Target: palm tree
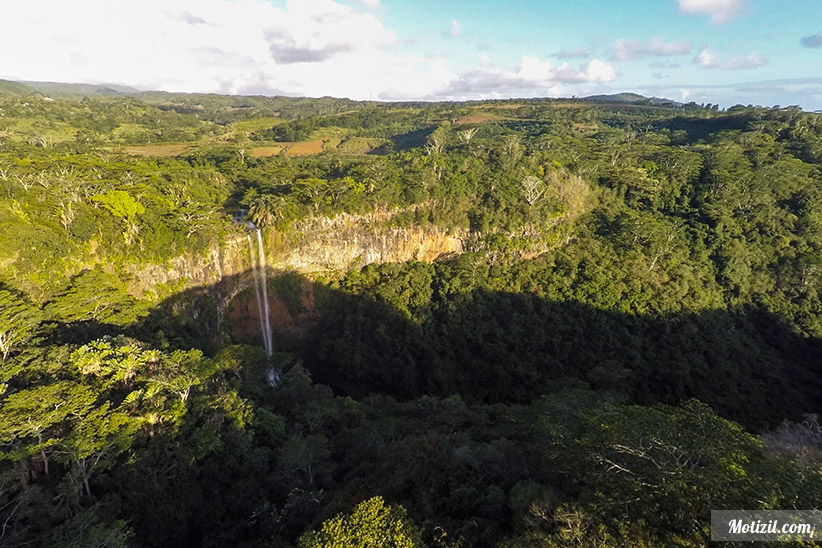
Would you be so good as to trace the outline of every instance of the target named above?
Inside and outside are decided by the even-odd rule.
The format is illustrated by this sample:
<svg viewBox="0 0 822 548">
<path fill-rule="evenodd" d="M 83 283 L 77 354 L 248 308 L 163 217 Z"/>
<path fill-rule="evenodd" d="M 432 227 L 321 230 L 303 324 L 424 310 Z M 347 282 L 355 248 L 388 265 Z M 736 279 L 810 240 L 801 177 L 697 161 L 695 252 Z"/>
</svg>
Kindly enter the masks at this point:
<svg viewBox="0 0 822 548">
<path fill-rule="evenodd" d="M 278 219 L 278 210 L 282 204 L 282 197 L 268 194 L 269 195 L 260 195 L 254 198 L 249 205 L 249 209 L 248 214 L 254 224 L 258 227 L 264 227 L 272 224 Z"/>
</svg>

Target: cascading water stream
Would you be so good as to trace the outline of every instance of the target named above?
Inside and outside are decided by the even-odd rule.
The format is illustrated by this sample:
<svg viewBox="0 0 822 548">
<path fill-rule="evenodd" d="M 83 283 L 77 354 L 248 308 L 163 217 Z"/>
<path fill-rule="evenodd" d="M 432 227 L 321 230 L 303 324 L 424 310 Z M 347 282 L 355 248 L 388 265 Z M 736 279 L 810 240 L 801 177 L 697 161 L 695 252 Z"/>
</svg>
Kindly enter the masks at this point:
<svg viewBox="0 0 822 548">
<path fill-rule="evenodd" d="M 249 232 L 247 236 L 249 247 L 249 254 L 254 281 L 254 285 L 259 317 L 261 332 L 265 351 L 267 356 L 271 356 L 273 352 L 273 346 L 270 326 L 268 300 L 267 294 L 264 253 L 261 234 L 259 228 L 257 230 L 259 254 L 255 253 L 254 245 Z"/>
<path fill-rule="evenodd" d="M 259 251 L 258 258 L 260 269 L 261 289 L 263 297 L 264 319 L 264 327 L 266 335 L 266 351 L 268 356 L 271 356 L 273 352 L 273 343 L 269 317 L 269 308 L 266 273 L 266 262 L 263 242 L 260 229 L 258 227 L 257 232 L 258 247 Z"/>
</svg>

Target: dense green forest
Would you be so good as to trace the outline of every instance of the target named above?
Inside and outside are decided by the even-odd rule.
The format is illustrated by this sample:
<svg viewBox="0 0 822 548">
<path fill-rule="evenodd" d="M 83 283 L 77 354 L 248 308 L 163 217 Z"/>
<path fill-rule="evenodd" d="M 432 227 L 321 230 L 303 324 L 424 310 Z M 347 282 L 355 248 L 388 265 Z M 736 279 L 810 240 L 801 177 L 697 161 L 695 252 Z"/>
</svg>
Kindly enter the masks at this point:
<svg viewBox="0 0 822 548">
<path fill-rule="evenodd" d="M 521 100 L 456 103 L 403 103 L 50 89 L 0 82 L 0 547 L 262 547 L 401 546 L 518 548 L 704 546 L 710 541 L 710 509 L 813 509 L 822 506 L 822 343 L 822 116 L 794 108 L 718 107 L 648 101 Z M 345 269 L 269 268 L 267 292 L 282 321 L 274 327 L 275 353 L 267 357 L 261 343 L 245 233 L 259 226 L 271 264 L 312 238 L 307 222 L 324 218 L 358 219 L 370 216 L 381 236 L 434 228 L 461 241 L 461 249 L 429 262 L 353 262 Z M 244 268 L 200 281 L 215 253 L 231 249 Z"/>
</svg>

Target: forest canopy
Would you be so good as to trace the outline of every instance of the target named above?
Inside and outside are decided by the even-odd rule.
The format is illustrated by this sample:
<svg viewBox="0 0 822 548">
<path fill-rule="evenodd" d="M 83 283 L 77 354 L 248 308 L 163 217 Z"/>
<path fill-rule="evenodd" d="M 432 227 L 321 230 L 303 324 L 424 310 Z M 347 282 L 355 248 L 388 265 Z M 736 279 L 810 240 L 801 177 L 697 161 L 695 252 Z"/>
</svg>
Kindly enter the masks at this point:
<svg viewBox="0 0 822 548">
<path fill-rule="evenodd" d="M 46 95 L 23 85 L 0 87 L 0 546 L 292 546 L 571 547 L 703 546 L 709 541 L 711 509 L 811 509 L 822 504 L 822 445 L 819 422 L 822 355 L 822 116 L 793 108 L 734 107 L 545 99 L 454 103 L 402 103 L 150 93 L 116 96 Z M 266 356 L 258 323 L 264 311 L 254 294 L 251 236 L 257 227 L 268 262 L 268 285 L 276 351 Z M 368 251 L 340 267 L 319 268 L 297 252 L 328 239 L 342 226 Z M 458 243 L 429 261 L 419 252 L 447 239 Z M 341 237 L 316 253 L 329 258 L 353 242 Z"/>
</svg>

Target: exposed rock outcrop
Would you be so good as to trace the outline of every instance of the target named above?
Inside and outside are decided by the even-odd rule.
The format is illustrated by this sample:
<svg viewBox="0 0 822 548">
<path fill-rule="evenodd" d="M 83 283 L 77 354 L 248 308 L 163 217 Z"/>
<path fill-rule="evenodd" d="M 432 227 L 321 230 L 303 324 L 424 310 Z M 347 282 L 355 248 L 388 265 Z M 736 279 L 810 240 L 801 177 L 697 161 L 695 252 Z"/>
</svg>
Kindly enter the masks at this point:
<svg viewBox="0 0 822 548">
<path fill-rule="evenodd" d="M 319 274 L 340 273 L 372 263 L 399 262 L 411 260 L 428 261 L 461 253 L 467 234 L 466 230 L 451 231 L 435 226 L 391 227 L 391 220 L 398 212 L 383 210 L 363 215 L 340 214 L 332 218 L 314 217 L 299 222 L 286 233 L 271 228 L 263 231 L 267 266 L 274 277 L 278 273 L 295 272 L 311 277 Z M 182 314 L 184 308 L 192 308 L 191 316 L 199 315 L 205 298 L 216 305 L 215 325 L 218 331 L 227 315 L 231 317 L 235 329 L 253 331 L 258 314 L 247 302 L 231 304 L 233 299 L 252 284 L 247 238 L 241 225 L 237 225 L 236 234 L 203 255 L 188 254 L 177 257 L 164 263 L 131 268 L 130 290 L 137 296 L 154 295 L 158 300 L 186 291 L 188 303 L 176 300 L 173 308 Z M 298 338 L 306 318 L 292 317 L 273 296 L 269 311 L 275 319 L 275 331 Z M 241 327 L 240 317 L 248 318 L 249 326 Z M 312 293 L 303 287 L 306 296 Z"/>
<path fill-rule="evenodd" d="M 316 217 L 299 222 L 286 234 L 273 229 L 263 230 L 268 266 L 276 271 L 294 271 L 309 275 L 320 273 L 338 272 L 372 263 L 399 262 L 410 260 L 433 261 L 441 257 L 462 253 L 466 230 L 450 231 L 437 226 L 417 227 L 402 227 L 390 226 L 390 221 L 397 211 L 379 211 L 363 215 L 340 214 L 332 218 Z M 204 255 L 185 254 L 163 263 L 132 268 L 131 290 L 137 295 L 153 290 L 161 297 L 186 287 L 214 285 L 225 278 L 246 272 L 249 267 L 247 241 L 241 229 L 237 228 L 237 234 L 211 249 Z"/>
<path fill-rule="evenodd" d="M 299 223 L 294 229 L 299 241 L 275 250 L 270 259 L 272 267 L 309 274 L 324 271 L 343 271 L 349 268 L 373 263 L 392 262 L 401 262 L 410 260 L 433 261 L 441 257 L 463 252 L 463 241 L 467 236 L 467 231 L 449 231 L 436 226 L 420 227 L 398 227 L 387 225 L 390 215 L 386 212 L 375 212 L 367 215 L 339 215 L 333 218 L 312 218 Z"/>
</svg>

